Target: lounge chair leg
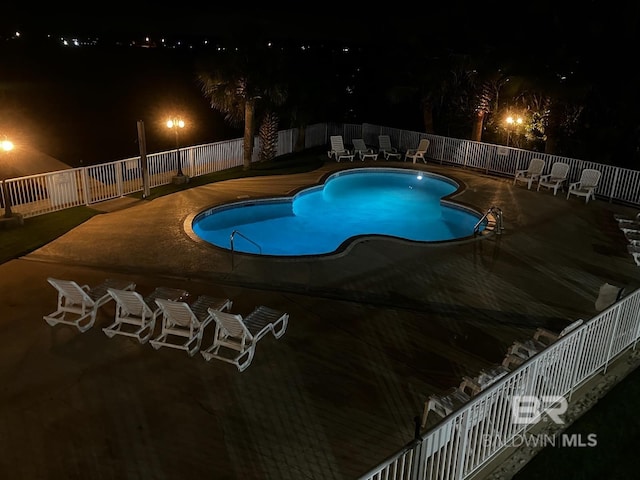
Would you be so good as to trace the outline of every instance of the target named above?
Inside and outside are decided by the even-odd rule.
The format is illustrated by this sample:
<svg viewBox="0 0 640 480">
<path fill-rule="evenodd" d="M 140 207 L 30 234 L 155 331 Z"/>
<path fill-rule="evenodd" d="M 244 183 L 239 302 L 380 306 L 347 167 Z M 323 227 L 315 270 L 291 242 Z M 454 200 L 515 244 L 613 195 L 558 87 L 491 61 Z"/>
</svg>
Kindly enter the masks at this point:
<svg viewBox="0 0 640 480">
<path fill-rule="evenodd" d="M 273 334 L 276 339 L 280 338 L 285 332 L 287 327 L 289 315 L 288 314 L 284 316 L 279 320 L 280 326 L 281 327 L 277 328 L 276 329 L 278 321 L 274 326 L 274 328 L 272 331 Z"/>
<path fill-rule="evenodd" d="M 155 327 L 155 322 L 151 322 L 143 329 L 137 334 L 140 343 L 143 344 L 147 342 L 151 337 L 154 331 Z M 142 332 L 146 329 L 147 331 L 146 335 L 142 336 Z"/>
<path fill-rule="evenodd" d="M 254 356 L 254 352 L 255 348 L 250 348 L 248 351 L 236 358 L 235 362 L 239 372 L 243 372 L 247 368 L 248 368 L 251 363 Z M 242 361 L 241 362 L 242 357 L 247 357 Z"/>
<path fill-rule="evenodd" d="M 96 318 L 97 310 L 94 310 L 92 314 L 82 317 L 77 320 L 76 325 L 78 329 L 82 334 L 91 328 L 95 322 Z M 89 321 L 85 323 L 87 324 L 81 325 L 81 322 L 85 320 L 87 318 L 89 318 Z"/>
</svg>

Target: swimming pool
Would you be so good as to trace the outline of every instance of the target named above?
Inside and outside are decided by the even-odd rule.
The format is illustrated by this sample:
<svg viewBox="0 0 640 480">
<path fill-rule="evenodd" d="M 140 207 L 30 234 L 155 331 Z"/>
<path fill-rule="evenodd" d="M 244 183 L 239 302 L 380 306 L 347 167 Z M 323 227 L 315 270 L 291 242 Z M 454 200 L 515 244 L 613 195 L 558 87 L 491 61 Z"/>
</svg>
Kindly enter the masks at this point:
<svg viewBox="0 0 640 480">
<path fill-rule="evenodd" d="M 218 247 L 230 250 L 233 241 L 233 252 L 273 256 L 295 256 L 324 255 L 338 252 L 355 239 L 364 236 L 386 236 L 419 242 L 442 242 L 473 236 L 475 227 L 482 215 L 470 208 L 442 199 L 459 189 L 459 184 L 446 176 L 414 170 L 386 168 L 360 168 L 337 172 L 329 176 L 324 184 L 304 189 L 292 197 L 241 201 L 208 209 L 195 215 L 191 223 L 192 231 L 200 238 Z"/>
</svg>

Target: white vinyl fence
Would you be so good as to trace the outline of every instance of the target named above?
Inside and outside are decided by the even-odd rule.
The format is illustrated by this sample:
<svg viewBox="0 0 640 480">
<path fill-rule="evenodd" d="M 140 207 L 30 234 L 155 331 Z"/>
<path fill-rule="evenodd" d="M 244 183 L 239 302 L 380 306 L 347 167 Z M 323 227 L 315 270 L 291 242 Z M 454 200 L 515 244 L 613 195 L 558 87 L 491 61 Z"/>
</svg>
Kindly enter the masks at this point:
<svg viewBox="0 0 640 480">
<path fill-rule="evenodd" d="M 365 475 L 361 479 L 373 480 L 464 479 L 471 478 L 496 455 L 512 444 L 514 439 L 525 432 L 528 426 L 514 423 L 512 407 L 514 396 L 530 395 L 539 398 L 550 396 L 569 398 L 575 389 L 596 375 L 606 370 L 611 361 L 628 349 L 634 349 L 640 337 L 640 290 L 636 290 L 575 330 L 563 337 L 500 380 L 474 397 L 463 407 L 449 416 L 421 437 Z"/>
<path fill-rule="evenodd" d="M 362 138 L 368 146 L 377 147 L 379 134 L 389 135 L 393 145 L 401 152 L 417 146 L 421 138 L 427 138 L 431 141 L 427 156 L 443 164 L 473 168 L 498 176 L 513 176 L 516 170 L 525 168 L 534 156 L 546 160 L 545 173 L 549 172 L 554 162 L 561 161 L 570 164 L 569 182 L 578 180 L 583 168 L 595 168 L 603 172 L 596 194 L 599 198 L 640 206 L 640 171 L 632 170 L 508 147 L 445 137 L 367 124 L 315 124 L 305 129 L 305 149 L 326 146 L 330 135 L 342 135 L 346 145 L 350 145 L 353 138 Z M 13 211 L 27 218 L 81 205 L 87 205 L 124 196 L 143 190 L 142 173 L 140 156 L 101 164 L 5 180 Z M 210 144 L 181 148 L 180 155 L 182 171 L 191 178 L 239 166 L 243 161 L 243 139 L 235 139 Z M 150 188 L 169 184 L 177 172 L 177 150 L 147 155 Z M 278 156 L 293 153 L 299 129 L 279 131 Z M 253 161 L 257 160 L 259 140 L 256 136 Z M 5 204 L 4 191 L 0 190 L 0 200 Z"/>
</svg>

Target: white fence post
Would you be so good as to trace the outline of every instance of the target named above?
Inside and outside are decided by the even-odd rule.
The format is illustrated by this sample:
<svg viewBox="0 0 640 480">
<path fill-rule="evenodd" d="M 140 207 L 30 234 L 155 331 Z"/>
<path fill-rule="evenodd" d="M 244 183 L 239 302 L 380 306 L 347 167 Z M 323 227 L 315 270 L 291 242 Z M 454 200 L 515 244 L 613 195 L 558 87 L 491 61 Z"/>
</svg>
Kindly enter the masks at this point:
<svg viewBox="0 0 640 480">
<path fill-rule="evenodd" d="M 88 206 L 91 202 L 91 195 L 88 177 L 87 167 L 82 167 L 81 174 L 82 180 L 83 194 L 84 204 Z"/>
<path fill-rule="evenodd" d="M 609 343 L 607 353 L 603 370 L 603 374 L 606 373 L 608 366 L 609 362 L 611 359 L 611 353 L 613 348 L 613 344 L 618 330 L 618 326 L 620 321 L 620 306 L 617 306 L 615 316 L 614 322 L 614 326 Z"/>
</svg>

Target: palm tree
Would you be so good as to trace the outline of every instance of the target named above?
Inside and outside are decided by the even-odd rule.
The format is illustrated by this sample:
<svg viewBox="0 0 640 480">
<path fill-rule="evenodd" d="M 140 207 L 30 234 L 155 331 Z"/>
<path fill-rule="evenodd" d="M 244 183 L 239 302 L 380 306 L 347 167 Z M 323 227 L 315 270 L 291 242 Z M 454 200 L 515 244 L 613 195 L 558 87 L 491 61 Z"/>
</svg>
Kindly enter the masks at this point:
<svg viewBox="0 0 640 480">
<path fill-rule="evenodd" d="M 256 113 L 258 104 L 263 103 L 266 111 L 273 112 L 273 108 L 283 103 L 286 96 L 286 88 L 278 79 L 280 60 L 275 51 L 259 44 L 255 44 L 242 48 L 225 50 L 208 59 L 200 60 L 198 67 L 197 78 L 205 97 L 209 100 L 211 107 L 222 113 L 226 121 L 235 126 L 241 126 L 244 120 L 243 157 L 243 169 L 248 171 L 251 167 L 256 126 Z M 264 117 L 272 123 L 274 116 L 270 114 Z"/>
</svg>

